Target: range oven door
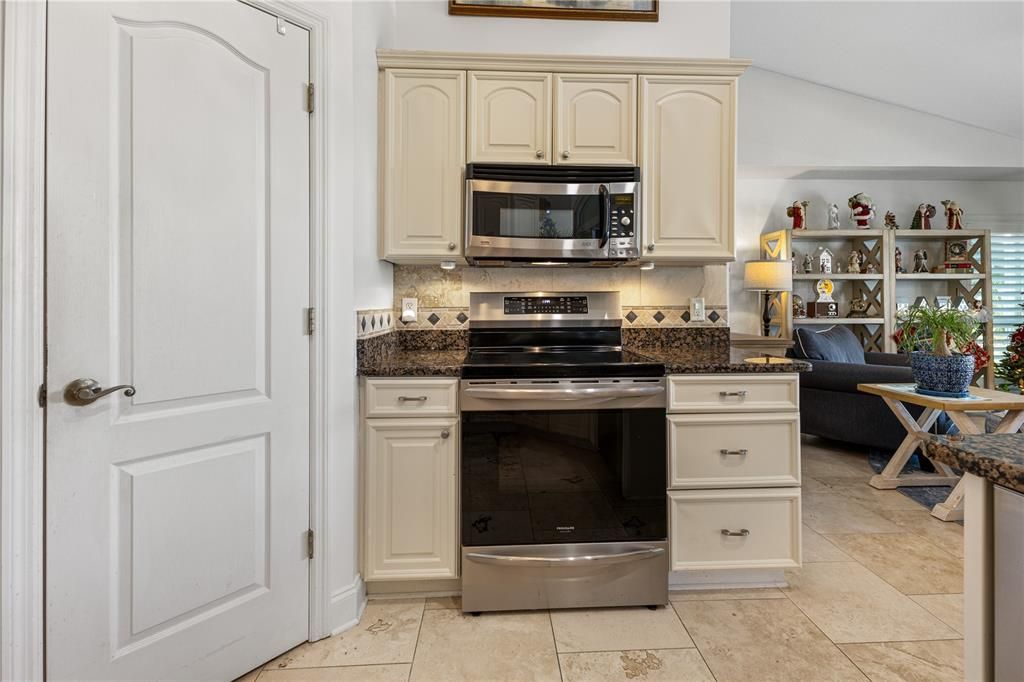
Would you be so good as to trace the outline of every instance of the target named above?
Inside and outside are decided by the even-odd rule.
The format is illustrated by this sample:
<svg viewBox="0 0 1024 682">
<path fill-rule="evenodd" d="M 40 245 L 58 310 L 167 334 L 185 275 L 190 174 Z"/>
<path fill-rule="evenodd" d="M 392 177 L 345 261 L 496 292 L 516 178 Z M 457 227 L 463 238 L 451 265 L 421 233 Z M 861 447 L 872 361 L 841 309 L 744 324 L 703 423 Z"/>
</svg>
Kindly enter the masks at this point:
<svg viewBox="0 0 1024 682">
<path fill-rule="evenodd" d="M 461 513 L 463 605 L 465 611 L 626 605 L 666 603 L 668 574 L 664 379 L 462 381 Z"/>
<path fill-rule="evenodd" d="M 485 167 L 471 167 L 467 172 L 466 207 L 466 257 L 472 261 L 498 260 L 543 262 L 632 260 L 639 257 L 638 241 L 639 181 L 634 169 L 617 169 L 628 181 L 617 180 L 616 169 L 602 169 L 603 173 L 574 174 L 559 167 L 539 170 L 535 167 L 521 172 Z"/>
</svg>

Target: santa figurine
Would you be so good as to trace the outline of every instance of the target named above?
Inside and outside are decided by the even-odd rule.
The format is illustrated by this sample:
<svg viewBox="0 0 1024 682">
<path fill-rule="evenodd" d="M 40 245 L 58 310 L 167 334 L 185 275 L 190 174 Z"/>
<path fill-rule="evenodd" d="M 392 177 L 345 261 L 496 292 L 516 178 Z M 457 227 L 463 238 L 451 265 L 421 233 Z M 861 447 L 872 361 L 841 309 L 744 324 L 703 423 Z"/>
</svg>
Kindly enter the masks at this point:
<svg viewBox="0 0 1024 682">
<path fill-rule="evenodd" d="M 899 225 L 897 224 L 895 212 L 891 211 L 887 211 L 884 217 L 884 227 L 887 229 L 899 229 Z"/>
<path fill-rule="evenodd" d="M 858 193 L 848 199 L 848 206 L 850 209 L 850 218 L 854 225 L 858 229 L 870 229 L 870 224 L 875 216 L 875 208 L 869 196 L 863 193 Z"/>
<path fill-rule="evenodd" d="M 911 224 L 911 229 L 916 229 L 931 230 L 930 219 L 936 215 L 936 207 L 930 204 L 923 203 L 918 206 Z"/>
<path fill-rule="evenodd" d="M 847 273 L 856 274 L 861 272 L 861 266 L 860 257 L 857 251 L 851 251 L 848 257 L 848 268 Z"/>
<path fill-rule="evenodd" d="M 940 202 L 945 207 L 945 214 L 947 221 L 947 230 L 960 230 L 963 226 L 962 222 L 963 210 L 959 207 L 957 203 L 951 200 L 944 200 Z"/>
<path fill-rule="evenodd" d="M 840 229 L 840 214 L 838 205 L 834 203 L 829 205 L 828 214 L 828 228 L 831 229 L 836 230 Z"/>
<path fill-rule="evenodd" d="M 798 230 L 806 229 L 806 218 L 807 208 L 810 202 L 808 201 L 794 201 L 792 205 L 786 209 L 787 217 L 792 218 L 792 230 Z"/>
<path fill-rule="evenodd" d="M 913 273 L 929 273 L 928 262 L 928 253 L 923 249 L 914 251 L 914 264 Z"/>
<path fill-rule="evenodd" d="M 898 245 L 895 249 L 894 259 L 895 261 L 895 268 L 896 272 L 902 274 L 907 273 L 903 265 L 903 255 L 902 251 Z"/>
</svg>

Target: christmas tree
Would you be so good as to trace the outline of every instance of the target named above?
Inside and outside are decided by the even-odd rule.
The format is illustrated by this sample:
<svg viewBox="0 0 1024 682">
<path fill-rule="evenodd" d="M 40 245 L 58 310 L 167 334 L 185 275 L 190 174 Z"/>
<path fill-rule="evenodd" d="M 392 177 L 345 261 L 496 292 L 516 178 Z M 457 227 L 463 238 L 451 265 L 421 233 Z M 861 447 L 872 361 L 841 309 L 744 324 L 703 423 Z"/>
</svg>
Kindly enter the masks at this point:
<svg viewBox="0 0 1024 682">
<path fill-rule="evenodd" d="M 1010 343 L 1004 352 L 1002 359 L 996 364 L 996 376 L 1008 382 L 1024 391 L 1024 324 L 1022 324 L 1010 335 Z M 1024 309 L 1024 302 L 1020 306 Z"/>
</svg>

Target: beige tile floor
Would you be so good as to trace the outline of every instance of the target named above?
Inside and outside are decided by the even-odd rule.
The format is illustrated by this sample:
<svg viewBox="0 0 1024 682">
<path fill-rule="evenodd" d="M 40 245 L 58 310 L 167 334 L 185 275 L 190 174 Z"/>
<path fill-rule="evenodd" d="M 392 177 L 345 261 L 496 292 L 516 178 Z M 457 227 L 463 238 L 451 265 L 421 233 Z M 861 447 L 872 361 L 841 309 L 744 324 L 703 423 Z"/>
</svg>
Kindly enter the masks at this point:
<svg viewBox="0 0 1024 682">
<path fill-rule="evenodd" d="M 297 647 L 243 678 L 247 682 L 280 682 L 300 680 L 387 681 L 445 680 L 631 680 L 719 681 L 920 680 L 931 682 L 962 679 L 962 527 L 932 519 L 926 510 L 896 491 L 876 491 L 865 484 L 871 473 L 863 453 L 838 449 L 807 438 L 803 447 L 804 490 L 804 567 L 788 572 L 788 588 L 674 593 L 669 606 L 653 612 L 643 608 L 485 614 L 478 618 L 461 614 L 458 597 L 370 601 L 358 625 L 338 636 Z"/>
</svg>

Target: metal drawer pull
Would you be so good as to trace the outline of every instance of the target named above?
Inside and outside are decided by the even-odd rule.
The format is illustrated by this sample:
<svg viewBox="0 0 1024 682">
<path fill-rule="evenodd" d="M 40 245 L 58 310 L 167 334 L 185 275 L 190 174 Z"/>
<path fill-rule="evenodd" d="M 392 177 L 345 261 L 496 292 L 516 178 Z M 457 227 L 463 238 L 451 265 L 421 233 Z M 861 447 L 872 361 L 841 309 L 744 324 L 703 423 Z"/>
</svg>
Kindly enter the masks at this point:
<svg viewBox="0 0 1024 682">
<path fill-rule="evenodd" d="M 749 392 L 746 390 L 741 390 L 739 391 L 720 391 L 719 393 L 720 397 L 736 397 L 745 398 Z"/>
<path fill-rule="evenodd" d="M 398 401 L 402 403 L 407 402 L 426 402 L 429 398 L 426 396 L 417 396 L 413 397 L 407 396 L 399 396 Z"/>
<path fill-rule="evenodd" d="M 746 456 L 748 453 L 748 449 L 743 449 L 733 450 L 723 449 L 719 450 L 721 455 L 731 455 Z"/>
<path fill-rule="evenodd" d="M 521 556 L 505 554 L 492 554 L 479 552 L 467 553 L 465 557 L 477 562 L 502 565 L 559 566 L 587 564 L 611 564 L 646 559 L 659 556 L 665 553 L 664 548 L 652 547 L 638 550 L 614 553 L 587 555 L 563 556 Z"/>
<path fill-rule="evenodd" d="M 732 531 L 728 529 L 722 529 L 720 533 L 724 536 L 733 537 L 745 537 L 750 535 L 750 531 L 744 528 L 738 531 Z"/>
<path fill-rule="evenodd" d="M 532 400 L 536 399 L 555 400 L 570 400 L 598 398 L 605 399 L 652 396 L 664 394 L 664 387 L 660 385 L 650 385 L 646 386 L 605 386 L 570 388 L 559 387 L 551 388 L 500 387 L 487 388 L 475 387 L 464 389 L 466 395 L 483 399 L 506 400 Z"/>
</svg>

